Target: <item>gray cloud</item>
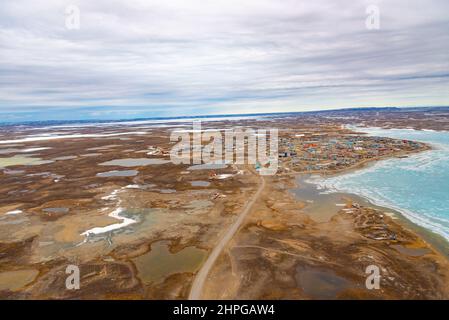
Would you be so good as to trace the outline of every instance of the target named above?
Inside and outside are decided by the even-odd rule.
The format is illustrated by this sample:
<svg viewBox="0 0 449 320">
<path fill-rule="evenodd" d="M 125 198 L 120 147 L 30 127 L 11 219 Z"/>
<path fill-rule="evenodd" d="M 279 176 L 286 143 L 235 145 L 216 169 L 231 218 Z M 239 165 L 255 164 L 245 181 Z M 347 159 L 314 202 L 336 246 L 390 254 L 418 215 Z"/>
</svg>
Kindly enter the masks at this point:
<svg viewBox="0 0 449 320">
<path fill-rule="evenodd" d="M 104 0 L 86 1 L 17 0 L 3 1 L 0 16 L 0 110 L 1 114 L 33 112 L 55 112 L 59 110 L 83 110 L 83 117 L 116 114 L 149 115 L 292 111 L 358 106 L 402 105 L 449 105 L 449 3 L 444 0 L 418 1 L 395 0 L 383 1 L 296 1 L 290 0 L 224 1 L 108 1 Z M 81 30 L 65 29 L 65 7 L 71 4 L 77 5 L 81 11 Z M 376 4 L 380 10 L 380 30 L 366 30 L 366 6 Z"/>
</svg>

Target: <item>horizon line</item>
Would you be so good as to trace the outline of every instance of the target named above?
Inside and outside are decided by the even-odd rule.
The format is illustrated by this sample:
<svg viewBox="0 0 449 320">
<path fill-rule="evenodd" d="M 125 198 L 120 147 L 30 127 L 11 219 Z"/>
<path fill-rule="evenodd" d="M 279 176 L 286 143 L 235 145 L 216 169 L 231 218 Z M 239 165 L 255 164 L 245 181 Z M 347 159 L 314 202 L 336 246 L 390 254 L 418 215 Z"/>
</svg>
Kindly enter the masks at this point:
<svg viewBox="0 0 449 320">
<path fill-rule="evenodd" d="M 161 117 L 155 116 L 130 118 L 114 119 L 49 119 L 45 120 L 5 121 L 0 122 L 0 126 L 8 126 L 25 125 L 39 123 L 56 123 L 60 122 L 71 123 L 106 123 L 130 121 L 155 120 L 183 119 L 196 118 L 227 117 L 248 116 L 264 116 L 271 115 L 294 114 L 325 113 L 343 111 L 362 111 L 385 110 L 424 109 L 433 109 L 431 108 L 440 109 L 449 108 L 449 105 L 443 105 L 441 106 L 389 106 L 355 107 L 338 108 L 334 109 L 319 110 L 297 111 L 268 112 L 258 113 L 240 113 L 218 114 L 188 115 L 184 115 L 165 117 Z"/>
</svg>

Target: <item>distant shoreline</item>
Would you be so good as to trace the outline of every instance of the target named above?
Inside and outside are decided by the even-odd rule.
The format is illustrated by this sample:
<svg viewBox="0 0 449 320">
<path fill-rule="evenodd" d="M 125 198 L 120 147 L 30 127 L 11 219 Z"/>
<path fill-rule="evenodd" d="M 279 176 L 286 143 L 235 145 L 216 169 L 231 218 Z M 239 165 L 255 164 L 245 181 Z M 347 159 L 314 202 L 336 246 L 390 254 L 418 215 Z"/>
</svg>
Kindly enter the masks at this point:
<svg viewBox="0 0 449 320">
<path fill-rule="evenodd" d="M 147 121 L 181 120 L 180 122 L 184 120 L 196 119 L 226 118 L 249 117 L 255 117 L 259 116 L 264 117 L 290 116 L 307 115 L 323 115 L 335 113 L 368 112 L 415 112 L 424 111 L 428 112 L 433 111 L 445 111 L 449 112 L 449 106 L 402 107 L 393 106 L 391 107 L 357 107 L 323 110 L 301 111 L 275 112 L 258 113 L 228 114 L 191 115 L 176 116 L 164 117 L 160 116 L 114 119 L 77 119 L 73 120 L 63 119 L 58 120 L 54 119 L 42 120 L 34 120 L 6 121 L 0 122 L 0 127 L 27 126 L 48 126 L 66 124 L 96 124 L 128 122 Z"/>
</svg>

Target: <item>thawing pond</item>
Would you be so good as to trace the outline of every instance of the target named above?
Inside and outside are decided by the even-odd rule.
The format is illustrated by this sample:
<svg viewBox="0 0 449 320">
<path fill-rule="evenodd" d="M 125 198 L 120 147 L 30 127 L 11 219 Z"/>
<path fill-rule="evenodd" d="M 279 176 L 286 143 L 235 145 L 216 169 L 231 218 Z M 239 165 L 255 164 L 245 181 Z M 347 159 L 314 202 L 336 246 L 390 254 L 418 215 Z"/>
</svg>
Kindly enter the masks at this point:
<svg viewBox="0 0 449 320">
<path fill-rule="evenodd" d="M 138 172 L 137 170 L 115 170 L 106 172 L 98 173 L 97 176 L 99 177 L 126 177 L 135 176 L 139 173 Z"/>
<path fill-rule="evenodd" d="M 133 260 L 136 265 L 140 279 L 145 283 L 156 283 L 161 281 L 172 274 L 188 272 L 196 272 L 200 267 L 206 256 L 206 251 L 193 246 L 187 247 L 176 253 L 170 253 L 167 241 L 159 241 L 151 245 L 151 250 L 147 253 L 134 259 Z"/>
<path fill-rule="evenodd" d="M 157 158 L 124 158 L 122 159 L 117 159 L 101 163 L 100 165 L 105 166 L 114 166 L 133 167 L 139 166 L 156 165 L 165 164 L 171 162 L 168 160 Z"/>
<path fill-rule="evenodd" d="M 351 287 L 352 287 L 351 282 L 335 274 L 335 272 L 331 270 L 321 269 L 303 266 L 297 266 L 297 272 L 296 279 L 306 295 L 313 299 L 336 299 L 341 292 Z"/>
<path fill-rule="evenodd" d="M 0 158 L 0 168 L 9 167 L 7 166 L 28 165 L 40 165 L 44 164 L 51 163 L 54 161 L 48 160 L 43 160 L 40 158 L 36 158 L 24 156 L 17 156 L 16 154 L 16 156 L 4 158 Z"/>
<path fill-rule="evenodd" d="M 192 186 L 197 187 L 208 187 L 210 184 L 210 182 L 206 181 L 192 181 L 190 182 Z"/>
<path fill-rule="evenodd" d="M 208 170 L 219 169 L 223 169 L 228 167 L 228 165 L 224 164 L 201 164 L 197 165 L 194 165 L 187 168 L 187 170 Z"/>
</svg>

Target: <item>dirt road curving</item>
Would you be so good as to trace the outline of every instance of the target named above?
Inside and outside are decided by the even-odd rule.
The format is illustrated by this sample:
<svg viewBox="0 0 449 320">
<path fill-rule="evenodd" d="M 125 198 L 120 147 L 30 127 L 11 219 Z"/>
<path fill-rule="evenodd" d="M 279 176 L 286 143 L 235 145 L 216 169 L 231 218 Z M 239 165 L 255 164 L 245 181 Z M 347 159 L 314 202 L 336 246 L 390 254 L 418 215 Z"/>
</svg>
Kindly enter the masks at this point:
<svg viewBox="0 0 449 320">
<path fill-rule="evenodd" d="M 224 248 L 237 232 L 245 218 L 260 195 L 265 186 L 265 181 L 263 177 L 261 177 L 261 183 L 257 191 L 253 197 L 246 205 L 240 214 L 235 222 L 231 225 L 227 231 L 219 241 L 212 251 L 194 279 L 188 299 L 191 300 L 197 300 L 201 299 L 202 290 L 205 282 L 210 271 L 212 267 Z"/>
</svg>

